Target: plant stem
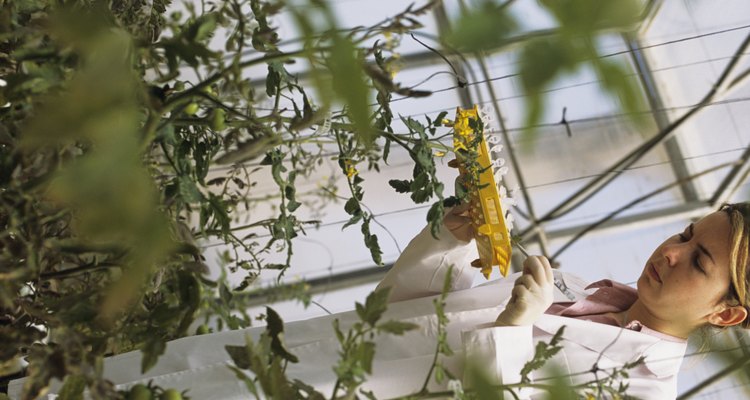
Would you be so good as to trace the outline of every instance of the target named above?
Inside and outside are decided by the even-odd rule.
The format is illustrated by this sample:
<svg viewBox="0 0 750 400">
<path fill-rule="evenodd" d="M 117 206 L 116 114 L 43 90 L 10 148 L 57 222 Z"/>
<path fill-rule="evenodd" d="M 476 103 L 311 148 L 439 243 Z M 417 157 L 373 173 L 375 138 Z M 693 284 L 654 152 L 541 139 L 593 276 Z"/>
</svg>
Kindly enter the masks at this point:
<svg viewBox="0 0 750 400">
<path fill-rule="evenodd" d="M 67 278 L 81 273 L 114 267 L 120 267 L 121 264 L 109 262 L 102 262 L 95 264 L 88 264 L 81 266 L 65 270 L 45 273 L 40 274 L 39 278 L 42 280 L 58 279 L 63 278 Z"/>
</svg>

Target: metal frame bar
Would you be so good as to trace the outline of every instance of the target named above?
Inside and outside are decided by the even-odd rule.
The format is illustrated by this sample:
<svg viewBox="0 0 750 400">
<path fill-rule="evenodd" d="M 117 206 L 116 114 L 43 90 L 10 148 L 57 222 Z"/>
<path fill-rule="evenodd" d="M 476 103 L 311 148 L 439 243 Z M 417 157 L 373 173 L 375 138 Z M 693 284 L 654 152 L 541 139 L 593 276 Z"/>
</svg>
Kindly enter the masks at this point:
<svg viewBox="0 0 750 400">
<path fill-rule="evenodd" d="M 659 131 L 665 130 L 670 124 L 669 118 L 666 112 L 662 111 L 665 109 L 663 101 L 652 72 L 646 55 L 641 49 L 641 44 L 639 39 L 630 34 L 624 34 L 623 38 L 630 51 L 631 58 L 649 104 L 655 121 Z M 673 137 L 666 140 L 664 144 L 672 169 L 677 179 L 682 180 L 682 182 L 679 186 L 685 201 L 696 201 L 699 197 L 693 181 L 684 179 L 691 174 L 684 161 L 684 157 L 682 151 L 676 138 Z"/>
<path fill-rule="evenodd" d="M 598 226 L 594 231 L 598 233 L 602 233 L 634 228 L 640 228 L 687 219 L 697 218 L 706 214 L 712 209 L 704 202 L 693 202 L 632 215 L 611 220 Z M 314 295 L 354 286 L 366 284 L 380 281 L 393 266 L 393 264 L 387 264 L 383 266 L 374 266 L 347 272 L 314 278 L 306 281 L 310 288 L 308 293 Z M 582 230 L 589 226 L 589 223 L 576 226 L 545 232 L 548 240 L 566 239 L 572 237 Z M 248 306 L 256 306 L 266 304 L 269 292 L 278 290 L 275 287 L 246 294 L 235 294 L 235 296 L 246 296 Z"/>
</svg>

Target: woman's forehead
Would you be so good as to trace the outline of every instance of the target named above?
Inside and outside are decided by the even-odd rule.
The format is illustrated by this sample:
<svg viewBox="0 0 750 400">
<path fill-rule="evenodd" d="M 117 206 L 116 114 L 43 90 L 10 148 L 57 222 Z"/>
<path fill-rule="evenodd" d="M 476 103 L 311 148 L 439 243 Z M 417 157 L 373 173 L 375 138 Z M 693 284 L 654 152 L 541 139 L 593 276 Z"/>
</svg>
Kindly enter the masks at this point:
<svg viewBox="0 0 750 400">
<path fill-rule="evenodd" d="M 727 213 L 720 211 L 716 211 L 703 217 L 694 224 L 695 229 L 701 231 L 700 233 L 705 232 L 715 234 L 725 233 L 727 235 L 721 235 L 723 239 L 728 239 L 731 233 L 731 225 L 729 216 Z"/>
<path fill-rule="evenodd" d="M 729 254 L 731 250 L 731 225 L 729 215 L 721 210 L 710 214 L 697 221 L 693 226 L 693 231 L 703 246 L 712 253 L 714 260 L 718 263 L 727 263 L 729 260 Z"/>
</svg>

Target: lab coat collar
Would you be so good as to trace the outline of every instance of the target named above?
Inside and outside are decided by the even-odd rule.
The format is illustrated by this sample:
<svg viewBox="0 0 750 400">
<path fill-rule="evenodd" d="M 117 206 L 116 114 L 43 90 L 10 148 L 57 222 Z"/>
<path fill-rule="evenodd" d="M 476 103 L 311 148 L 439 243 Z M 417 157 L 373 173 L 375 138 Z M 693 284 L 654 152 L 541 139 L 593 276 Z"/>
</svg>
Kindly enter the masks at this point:
<svg viewBox="0 0 750 400">
<path fill-rule="evenodd" d="M 676 375 L 678 371 L 687 346 L 686 342 L 673 342 L 640 332 L 590 321 L 545 314 L 533 325 L 553 336 L 561 326 L 566 325 L 567 332 L 589 332 L 585 339 L 570 336 L 564 332 L 563 336 L 564 340 L 569 340 L 598 353 L 606 351 L 605 356 L 620 363 L 632 362 L 644 355 L 646 367 L 659 378 Z"/>
</svg>

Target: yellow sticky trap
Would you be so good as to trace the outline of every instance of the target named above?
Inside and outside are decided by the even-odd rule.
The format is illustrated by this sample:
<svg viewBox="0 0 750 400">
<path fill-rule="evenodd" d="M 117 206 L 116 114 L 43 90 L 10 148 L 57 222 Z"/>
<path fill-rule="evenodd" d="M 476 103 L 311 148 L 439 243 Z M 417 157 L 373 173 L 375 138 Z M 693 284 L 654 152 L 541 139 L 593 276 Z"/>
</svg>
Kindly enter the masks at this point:
<svg viewBox="0 0 750 400">
<path fill-rule="evenodd" d="M 468 186 L 470 208 L 469 213 L 475 232 L 475 238 L 479 254 L 479 266 L 484 277 L 488 279 L 495 264 L 499 267 L 500 272 L 504 277 L 508 273 L 512 251 L 509 233 L 501 205 L 500 198 L 492 167 L 489 148 L 484 135 L 484 130 L 478 122 L 480 118 L 476 104 L 473 109 L 464 110 L 457 108 L 454 126 L 454 150 L 457 154 L 460 172 L 472 176 L 478 175 L 478 182 L 473 179 L 469 179 Z M 475 130 L 471 125 L 472 120 L 477 122 Z M 460 150 L 465 155 L 468 151 L 469 156 L 458 155 Z"/>
</svg>

